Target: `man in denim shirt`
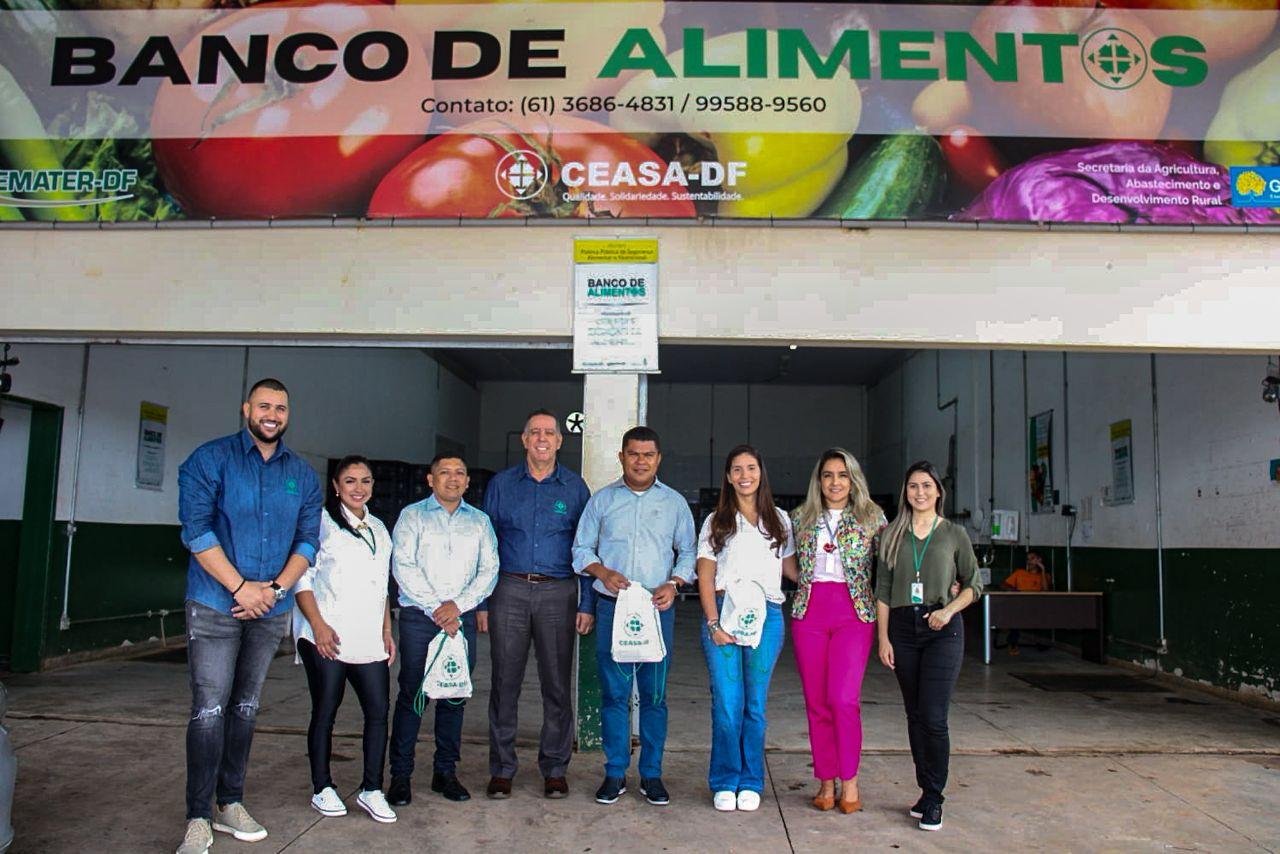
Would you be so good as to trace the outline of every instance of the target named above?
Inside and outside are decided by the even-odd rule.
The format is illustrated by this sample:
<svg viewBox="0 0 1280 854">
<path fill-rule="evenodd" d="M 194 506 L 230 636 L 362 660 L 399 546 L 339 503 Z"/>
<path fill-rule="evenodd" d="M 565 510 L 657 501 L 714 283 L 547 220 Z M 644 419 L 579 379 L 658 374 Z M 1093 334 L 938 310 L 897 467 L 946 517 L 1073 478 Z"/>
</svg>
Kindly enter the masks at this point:
<svg viewBox="0 0 1280 854">
<path fill-rule="evenodd" d="M 598 598 L 596 648 L 602 691 L 601 723 L 605 758 L 605 779 L 596 794 L 597 803 L 612 804 L 625 792 L 625 775 L 630 763 L 630 699 L 633 680 L 637 683 L 640 703 L 640 792 L 651 804 L 666 805 L 670 799 L 661 778 L 668 717 L 665 695 L 666 674 L 673 643 L 673 603 L 681 585 L 692 583 L 695 571 L 696 539 L 693 518 L 685 498 L 656 479 L 661 456 L 659 435 L 649 427 L 634 427 L 624 434 L 620 456 L 624 476 L 599 491 L 590 499 L 579 523 L 573 549 L 575 571 L 593 577 Z M 652 604 L 657 608 L 666 654 L 662 661 L 629 666 L 619 665 L 612 657 L 612 635 L 617 593 L 635 583 L 652 592 Z"/>
<path fill-rule="evenodd" d="M 527 418 L 522 435 L 527 459 L 490 479 L 483 504 L 497 534 L 500 570 L 497 587 L 476 618 L 480 631 L 490 631 L 492 668 L 490 704 L 490 781 L 486 790 L 489 798 L 508 798 L 517 765 L 515 749 L 518 703 L 530 647 L 534 649 L 544 705 L 538 764 L 544 779 L 544 796 L 559 799 L 569 793 L 565 776 L 573 744 L 572 667 L 576 644 L 575 631 L 586 635 L 594 624 L 594 597 L 587 579 L 576 578 L 572 565 L 572 542 L 577 523 L 590 493 L 581 477 L 556 462 L 563 439 L 556 416 L 545 410 L 537 410 Z"/>
<path fill-rule="evenodd" d="M 268 832 L 249 815 L 242 802 L 246 769 L 264 677 L 289 624 L 294 584 L 316 558 L 322 497 L 316 472 L 282 443 L 289 416 L 287 388 L 276 379 L 262 379 L 252 387 L 242 410 L 247 429 L 199 446 L 179 468 L 179 511 L 184 545 L 190 550 L 186 610 L 192 707 L 187 733 L 187 832 L 177 854 L 202 854 L 212 845 L 212 829 L 231 834 L 248 843 L 266 838 Z M 210 810 L 216 793 L 217 810 Z"/>
</svg>

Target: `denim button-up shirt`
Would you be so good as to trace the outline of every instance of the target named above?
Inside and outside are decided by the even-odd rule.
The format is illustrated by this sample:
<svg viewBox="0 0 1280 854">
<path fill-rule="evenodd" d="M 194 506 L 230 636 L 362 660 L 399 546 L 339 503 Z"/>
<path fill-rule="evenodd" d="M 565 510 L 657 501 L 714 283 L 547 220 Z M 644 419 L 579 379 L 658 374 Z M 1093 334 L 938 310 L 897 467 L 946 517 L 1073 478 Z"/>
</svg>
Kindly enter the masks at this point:
<svg viewBox="0 0 1280 854">
<path fill-rule="evenodd" d="M 450 514 L 433 495 L 404 508 L 394 528 L 394 573 L 399 589 L 399 602 L 401 606 L 418 608 L 430 615 L 446 601 L 453 601 L 462 612 L 473 610 L 488 597 L 497 583 L 498 555 L 495 534 L 487 516 L 464 501 Z"/>
<path fill-rule="evenodd" d="M 496 474 L 489 482 L 484 499 L 484 512 L 489 516 L 497 536 L 500 568 L 501 572 L 538 573 L 553 577 L 574 578 L 572 547 L 577 524 L 591 493 L 578 474 L 558 464 L 549 476 L 538 482 L 529 474 L 526 462 L 520 464 Z M 580 578 L 579 612 L 594 614 L 595 596 L 588 579 Z"/>
<path fill-rule="evenodd" d="M 280 442 L 269 460 L 264 460 L 246 429 L 235 434 L 211 441 L 197 448 L 178 468 L 179 512 L 182 542 L 192 553 L 188 563 L 187 598 L 228 614 L 235 603 L 230 592 L 200 566 L 194 555 L 219 545 L 241 576 L 252 581 L 271 581 L 279 575 L 291 554 L 299 554 L 313 565 L 319 544 L 320 515 L 323 499 L 315 469 Z M 293 607 L 292 591 L 265 616 L 283 614 Z"/>
<path fill-rule="evenodd" d="M 652 590 L 676 576 L 688 584 L 693 581 L 696 559 L 696 541 L 694 523 L 687 501 L 677 492 L 659 481 L 638 495 L 620 479 L 598 491 L 589 501 L 579 523 L 573 549 L 574 570 L 583 575 L 587 566 L 597 562 Z M 593 586 L 598 593 L 608 593 L 601 581 L 596 579 Z"/>
</svg>

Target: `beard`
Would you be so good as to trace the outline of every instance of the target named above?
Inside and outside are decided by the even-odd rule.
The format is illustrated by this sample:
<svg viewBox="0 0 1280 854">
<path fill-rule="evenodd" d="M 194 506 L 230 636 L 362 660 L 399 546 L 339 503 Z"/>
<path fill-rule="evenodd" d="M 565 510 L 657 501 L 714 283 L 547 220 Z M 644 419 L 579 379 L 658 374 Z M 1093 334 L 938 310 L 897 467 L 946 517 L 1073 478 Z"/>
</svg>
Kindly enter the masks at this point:
<svg viewBox="0 0 1280 854">
<path fill-rule="evenodd" d="M 287 429 L 287 424 L 279 428 L 274 436 L 267 436 L 263 432 L 259 422 L 250 419 L 246 425 L 253 436 L 265 444 L 276 444 L 283 436 Z"/>
</svg>

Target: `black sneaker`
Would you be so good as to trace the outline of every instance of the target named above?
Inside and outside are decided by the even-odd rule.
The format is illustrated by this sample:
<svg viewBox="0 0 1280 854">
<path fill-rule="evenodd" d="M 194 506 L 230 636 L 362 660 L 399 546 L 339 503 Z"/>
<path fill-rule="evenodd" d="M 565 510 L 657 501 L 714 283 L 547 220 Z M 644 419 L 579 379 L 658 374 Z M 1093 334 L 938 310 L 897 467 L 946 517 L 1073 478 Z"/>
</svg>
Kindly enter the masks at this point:
<svg viewBox="0 0 1280 854">
<path fill-rule="evenodd" d="M 943 822 L 943 810 L 941 804 L 931 804 L 924 807 L 922 816 L 919 822 L 920 829 L 928 831 L 936 831 L 941 829 Z"/>
<path fill-rule="evenodd" d="M 595 794 L 595 799 L 597 803 L 606 804 L 614 804 L 626 790 L 625 782 L 625 778 L 615 778 L 606 776 L 601 785 Z"/>
<path fill-rule="evenodd" d="M 460 802 L 468 801 L 470 797 L 468 790 L 462 785 L 455 775 L 436 772 L 432 776 L 431 791 L 442 794 L 449 801 Z"/>
<path fill-rule="evenodd" d="M 387 791 L 386 796 L 388 803 L 394 806 L 401 806 L 410 804 L 412 799 L 410 781 L 410 777 L 406 776 L 403 777 L 393 776 L 391 782 L 390 786 Z"/>
<path fill-rule="evenodd" d="M 909 815 L 913 818 L 918 819 L 922 818 L 925 807 L 925 802 L 923 794 L 912 807 L 909 808 Z"/>
<path fill-rule="evenodd" d="M 668 805 L 670 802 L 670 797 L 662 782 L 661 778 L 641 778 L 640 787 L 640 792 L 650 804 L 659 806 Z"/>
</svg>

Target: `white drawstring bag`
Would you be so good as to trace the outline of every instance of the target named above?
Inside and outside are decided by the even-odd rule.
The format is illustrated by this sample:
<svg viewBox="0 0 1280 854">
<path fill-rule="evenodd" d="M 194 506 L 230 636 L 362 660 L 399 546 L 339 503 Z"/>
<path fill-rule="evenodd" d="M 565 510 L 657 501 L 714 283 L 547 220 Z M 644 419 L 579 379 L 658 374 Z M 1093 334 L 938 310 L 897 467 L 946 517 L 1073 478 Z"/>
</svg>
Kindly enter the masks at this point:
<svg viewBox="0 0 1280 854">
<path fill-rule="evenodd" d="M 615 663 L 646 663 L 663 661 L 667 655 L 659 621 L 659 614 L 652 601 L 652 593 L 634 581 L 630 586 L 621 590 L 617 597 L 612 628 L 611 653 Z"/>
<path fill-rule="evenodd" d="M 452 636 L 441 630 L 429 645 L 427 652 L 427 663 L 419 695 L 429 699 L 438 700 L 464 699 L 472 696 L 472 684 L 468 662 L 468 645 L 463 633 L 460 629 Z"/>
<path fill-rule="evenodd" d="M 726 583 L 719 621 L 722 629 L 732 636 L 736 644 L 752 648 L 758 648 L 767 614 L 766 598 L 763 587 L 756 581 L 743 578 L 735 578 Z"/>
</svg>

